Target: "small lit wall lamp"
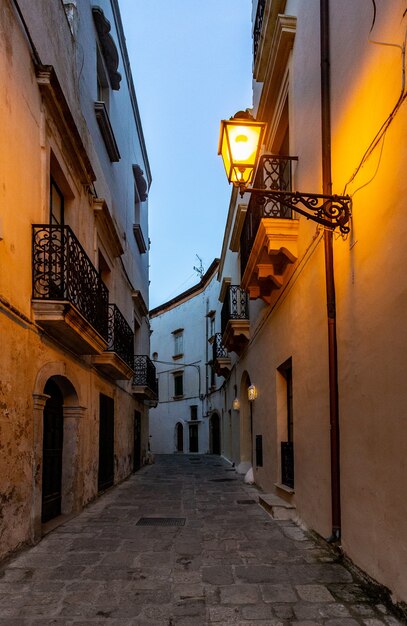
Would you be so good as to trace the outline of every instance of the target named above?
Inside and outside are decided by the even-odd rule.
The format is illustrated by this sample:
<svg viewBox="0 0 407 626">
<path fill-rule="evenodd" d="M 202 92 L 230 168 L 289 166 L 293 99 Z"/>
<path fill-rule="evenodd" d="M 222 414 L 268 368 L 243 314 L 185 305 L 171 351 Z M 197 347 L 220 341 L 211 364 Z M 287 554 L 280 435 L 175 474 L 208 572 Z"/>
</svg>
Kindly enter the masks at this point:
<svg viewBox="0 0 407 626">
<path fill-rule="evenodd" d="M 258 394 L 257 389 L 255 385 L 251 384 L 248 388 L 247 390 L 248 398 L 249 402 L 252 402 L 257 399 Z"/>
<path fill-rule="evenodd" d="M 254 177 L 267 124 L 263 122 L 257 122 L 248 111 L 239 111 L 232 119 L 221 121 L 218 153 L 222 156 L 227 176 L 229 182 L 239 189 L 241 197 L 246 192 L 256 197 L 256 203 L 265 204 L 268 197 L 276 201 L 311 220 L 333 230 L 338 227 L 342 234 L 346 234 L 350 231 L 349 222 L 351 214 L 351 200 L 350 196 L 327 195 L 248 187 Z"/>
</svg>

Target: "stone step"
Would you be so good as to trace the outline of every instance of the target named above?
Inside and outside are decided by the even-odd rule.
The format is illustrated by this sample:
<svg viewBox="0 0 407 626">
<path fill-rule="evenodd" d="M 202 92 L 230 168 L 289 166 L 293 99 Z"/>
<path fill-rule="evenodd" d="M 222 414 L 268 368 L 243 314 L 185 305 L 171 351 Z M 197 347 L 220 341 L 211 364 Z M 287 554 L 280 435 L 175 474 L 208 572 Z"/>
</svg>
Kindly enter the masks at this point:
<svg viewBox="0 0 407 626">
<path fill-rule="evenodd" d="M 283 499 L 275 494 L 269 493 L 271 494 L 263 494 L 259 495 L 259 503 L 274 519 L 283 520 L 295 520 L 297 516 L 296 513 L 296 507 L 292 504 Z"/>
</svg>

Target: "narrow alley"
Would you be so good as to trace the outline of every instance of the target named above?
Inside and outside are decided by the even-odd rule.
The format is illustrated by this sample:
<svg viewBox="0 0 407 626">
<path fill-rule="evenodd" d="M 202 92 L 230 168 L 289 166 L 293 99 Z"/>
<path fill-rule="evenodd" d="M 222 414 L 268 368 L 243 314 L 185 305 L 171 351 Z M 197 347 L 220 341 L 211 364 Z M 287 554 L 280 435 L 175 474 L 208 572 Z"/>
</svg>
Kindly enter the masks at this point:
<svg viewBox="0 0 407 626">
<path fill-rule="evenodd" d="M 216 624 L 266 625 L 273 626 L 290 624 L 340 626 L 395 626 L 401 623 L 381 601 L 372 597 L 338 560 L 330 549 L 301 530 L 294 522 L 274 520 L 258 503 L 258 489 L 246 485 L 231 467 L 216 456 L 163 455 L 89 506 L 79 515 L 50 532 L 37 546 L 24 551 L 4 564 L 0 571 L 0 624 L 5 626 L 36 625 L 177 626 Z"/>
</svg>

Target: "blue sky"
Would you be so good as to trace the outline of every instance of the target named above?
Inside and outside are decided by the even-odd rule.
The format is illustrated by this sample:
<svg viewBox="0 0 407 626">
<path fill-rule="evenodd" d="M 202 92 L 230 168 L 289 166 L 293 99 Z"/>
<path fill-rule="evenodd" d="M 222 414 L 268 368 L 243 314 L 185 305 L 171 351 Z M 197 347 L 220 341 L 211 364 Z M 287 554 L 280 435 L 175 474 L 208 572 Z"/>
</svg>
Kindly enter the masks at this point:
<svg viewBox="0 0 407 626">
<path fill-rule="evenodd" d="M 149 197 L 150 233 L 150 308 L 157 306 L 196 283 L 199 279 L 192 266 L 199 264 L 196 253 L 202 258 L 205 270 L 221 251 L 223 232 L 231 193 L 217 149 L 220 120 L 252 105 L 251 84 L 251 0 L 119 0 L 126 39 L 153 179 Z"/>
</svg>

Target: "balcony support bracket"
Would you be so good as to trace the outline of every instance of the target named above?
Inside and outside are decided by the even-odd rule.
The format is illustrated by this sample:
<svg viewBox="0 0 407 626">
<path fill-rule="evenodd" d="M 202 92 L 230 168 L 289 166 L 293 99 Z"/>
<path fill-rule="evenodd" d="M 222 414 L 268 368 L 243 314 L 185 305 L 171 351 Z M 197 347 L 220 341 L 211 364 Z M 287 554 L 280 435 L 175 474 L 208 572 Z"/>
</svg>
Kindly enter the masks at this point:
<svg viewBox="0 0 407 626">
<path fill-rule="evenodd" d="M 281 215 L 281 205 L 296 212 L 321 225 L 332 230 L 338 227 L 341 233 L 344 235 L 348 234 L 350 230 L 349 222 L 351 215 L 351 206 L 352 202 L 349 196 L 315 194 L 310 193 L 254 188 L 249 188 L 241 184 L 239 187 L 241 197 L 246 193 L 250 193 L 257 206 L 264 208 L 264 217 L 277 217 Z"/>
</svg>

